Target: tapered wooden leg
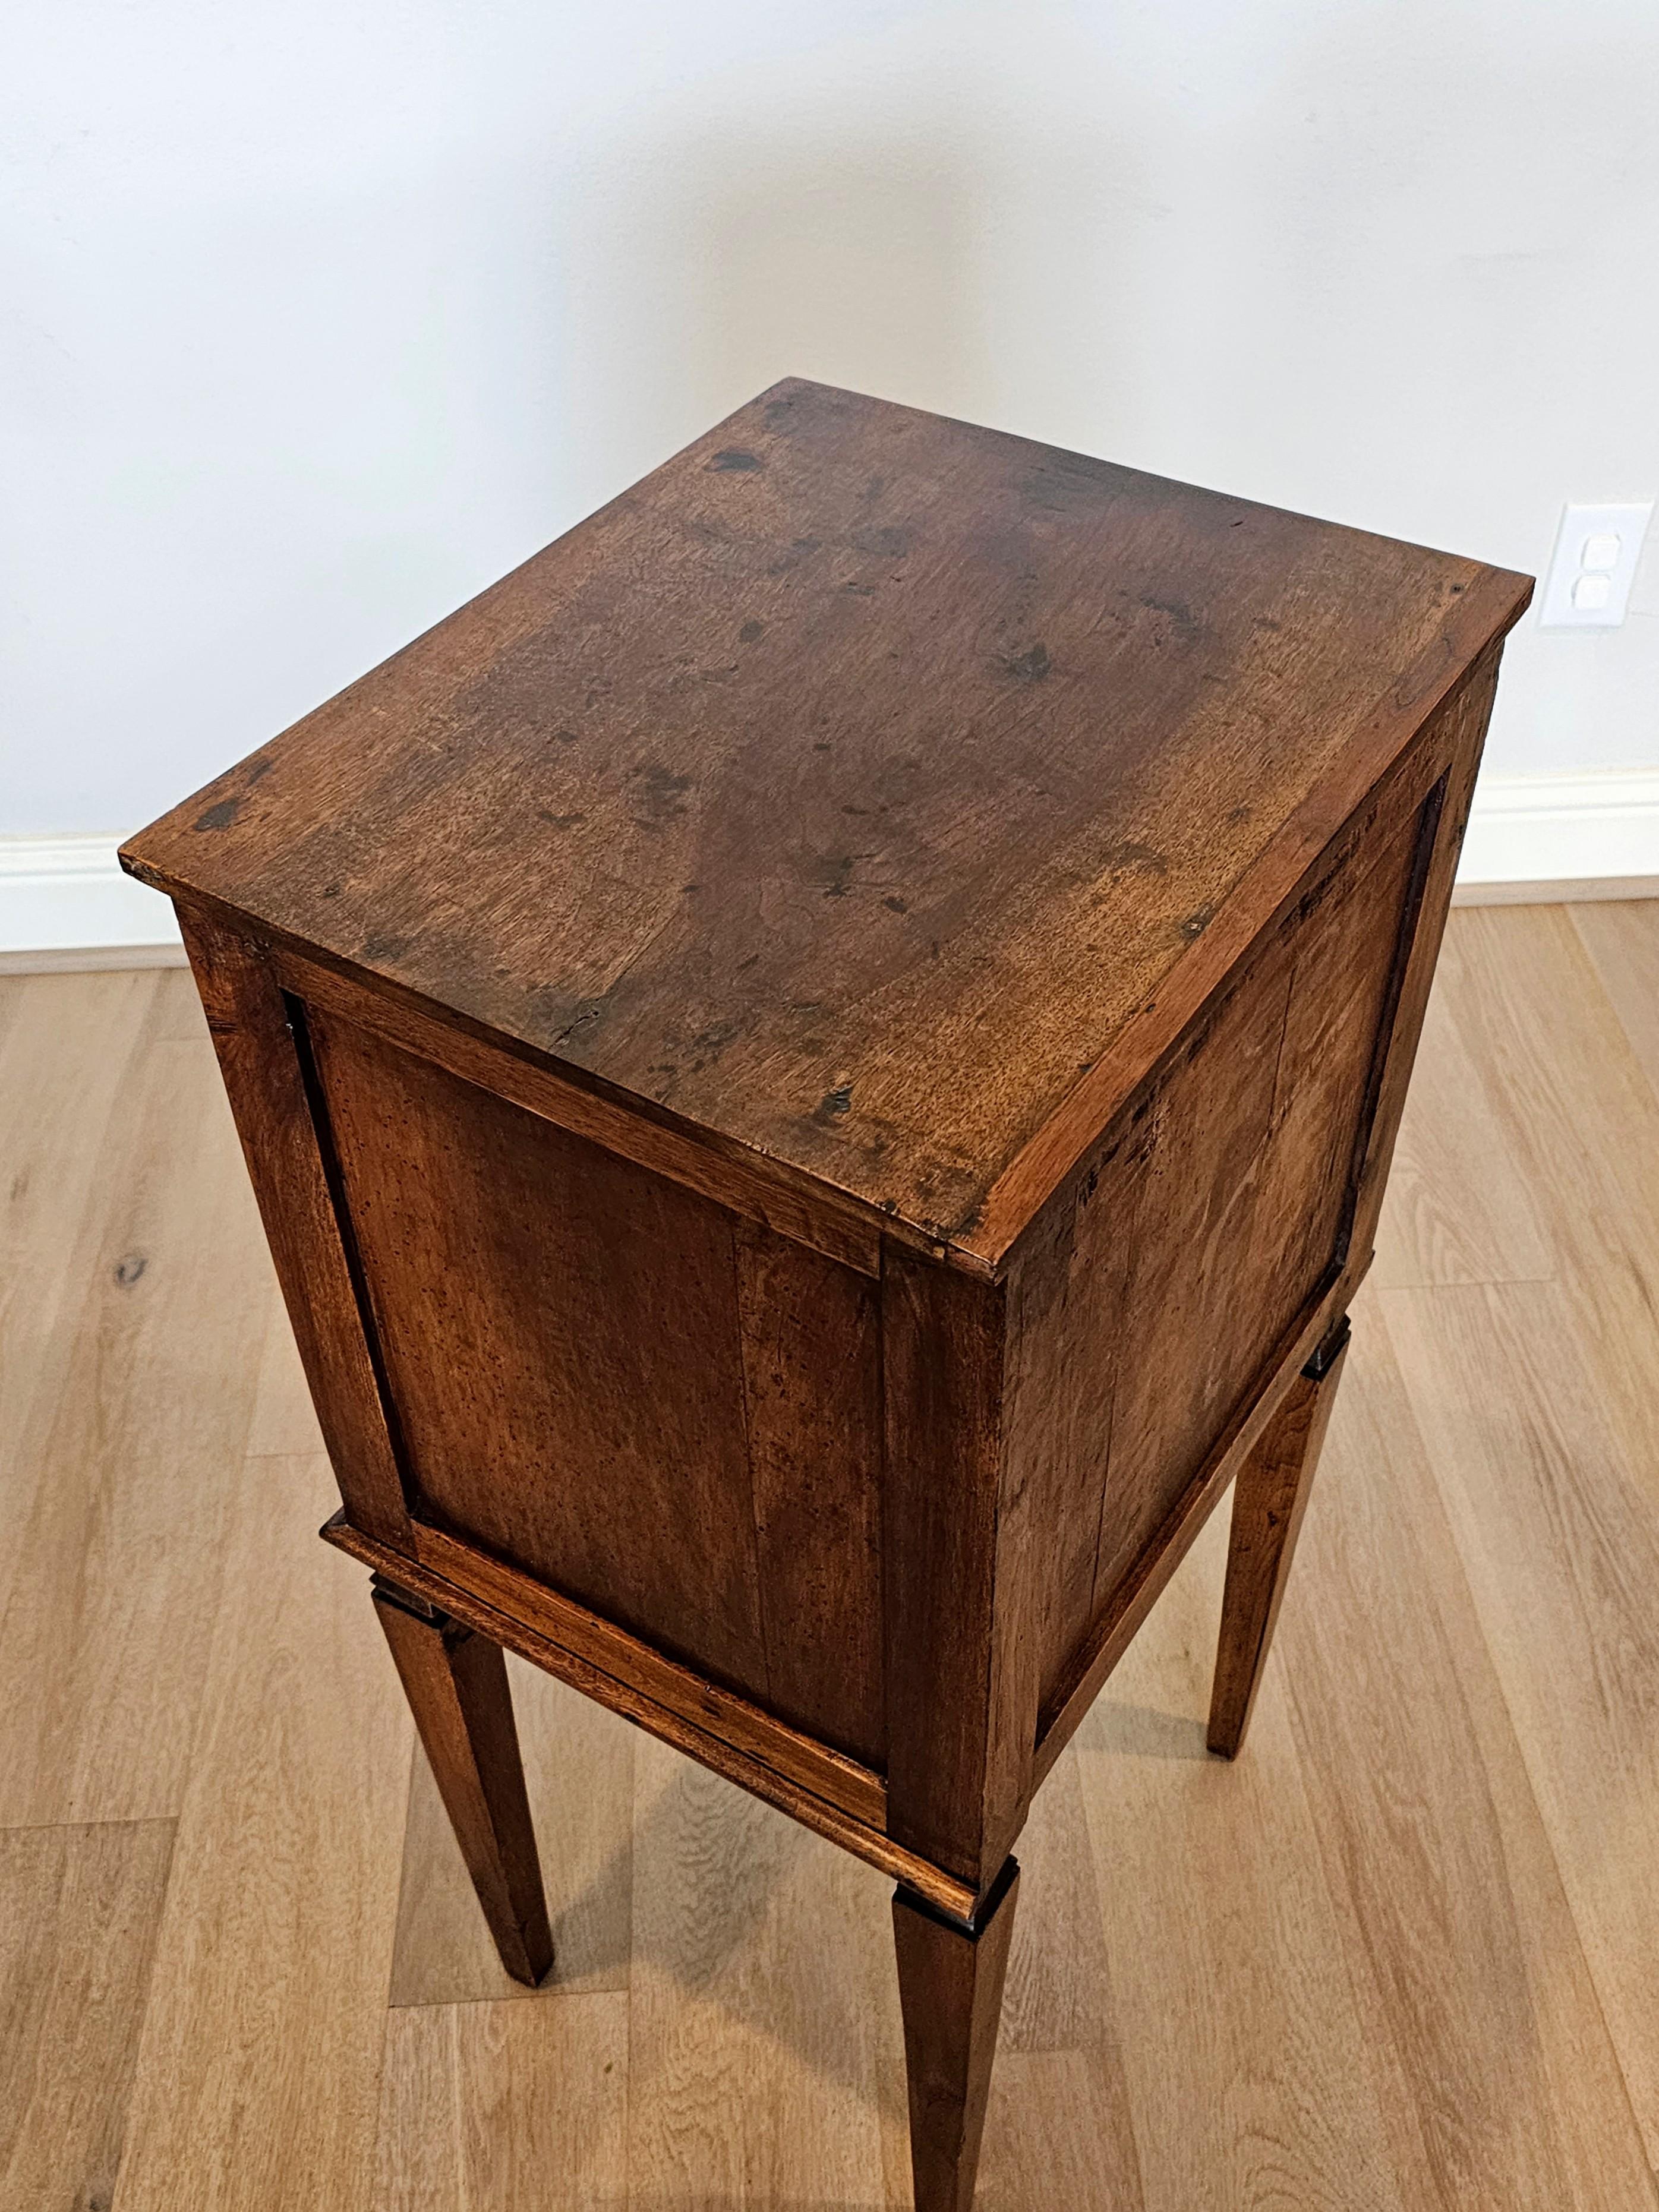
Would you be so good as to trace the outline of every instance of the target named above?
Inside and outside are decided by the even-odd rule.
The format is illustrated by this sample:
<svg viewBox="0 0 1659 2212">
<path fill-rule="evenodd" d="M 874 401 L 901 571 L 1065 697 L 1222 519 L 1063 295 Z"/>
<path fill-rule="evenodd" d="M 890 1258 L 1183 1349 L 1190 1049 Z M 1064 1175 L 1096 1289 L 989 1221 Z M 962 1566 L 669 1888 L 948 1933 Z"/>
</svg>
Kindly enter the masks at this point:
<svg viewBox="0 0 1659 2212">
<path fill-rule="evenodd" d="M 1010 1857 L 988 1892 L 971 1929 L 954 1922 L 902 1886 L 894 1894 L 893 1912 L 907 2064 L 915 2212 L 966 2212 L 972 2203 L 1019 1880 L 1018 1865 Z"/>
<path fill-rule="evenodd" d="M 1236 1482 L 1218 1650 L 1207 1738 L 1209 1750 L 1226 1758 L 1237 1755 L 1246 1732 L 1276 1622 L 1347 1347 L 1350 1329 L 1346 1316 L 1304 1369 L 1242 1468 Z"/>
<path fill-rule="evenodd" d="M 501 1647 L 377 1574 L 373 1579 L 375 1605 L 424 1747 L 504 1967 L 511 1977 L 532 1987 L 544 1978 L 552 1964 L 553 1947 L 503 1655 Z"/>
</svg>

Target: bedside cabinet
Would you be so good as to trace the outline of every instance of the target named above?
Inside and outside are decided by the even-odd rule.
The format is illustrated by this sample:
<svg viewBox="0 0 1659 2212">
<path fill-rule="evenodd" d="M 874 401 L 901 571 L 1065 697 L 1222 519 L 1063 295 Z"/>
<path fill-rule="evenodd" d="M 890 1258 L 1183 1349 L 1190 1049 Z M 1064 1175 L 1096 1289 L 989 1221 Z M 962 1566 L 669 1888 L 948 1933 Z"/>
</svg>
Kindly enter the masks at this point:
<svg viewBox="0 0 1659 2212">
<path fill-rule="evenodd" d="M 920 2212 L 969 2204 L 1018 1877 L 1012 1853 L 1035 1791 L 1227 1486 L 1236 1492 L 1209 1744 L 1237 1752 L 1270 1641 L 1379 1209 L 1506 631 L 1529 594 L 1523 577 L 807 382 L 783 382 L 130 843 L 125 865 L 174 898 L 343 1500 L 324 1534 L 373 1571 L 374 1604 L 505 1966 L 533 1983 L 552 1952 L 501 1650 L 515 1650 L 891 1875 Z"/>
</svg>

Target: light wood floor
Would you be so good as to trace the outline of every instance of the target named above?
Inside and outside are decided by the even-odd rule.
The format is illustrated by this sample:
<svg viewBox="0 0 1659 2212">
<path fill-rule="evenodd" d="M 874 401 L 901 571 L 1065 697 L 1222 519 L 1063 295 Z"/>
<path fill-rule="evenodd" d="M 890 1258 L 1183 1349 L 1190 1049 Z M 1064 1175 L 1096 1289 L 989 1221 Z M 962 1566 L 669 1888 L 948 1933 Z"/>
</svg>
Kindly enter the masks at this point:
<svg viewBox="0 0 1659 2212">
<path fill-rule="evenodd" d="M 177 971 L 0 981 L 0 1129 L 7 1199 L 0 1447 L 0 2204 L 9 2212 L 507 2212 L 624 2205 L 637 2212 L 887 2207 L 908 2203 L 885 1883 L 790 1823 L 514 1663 L 560 1959 L 553 1988 L 520 1994 L 495 1969 L 355 1567 L 314 1540 L 331 1491 L 188 978 Z M 1659 2083 L 1659 902 L 1455 913 L 1375 1267 L 1250 1745 L 1235 1768 L 1208 1759 L 1201 1742 L 1224 1533 L 1218 1516 L 1055 1773 L 1033 1819 L 980 2202 L 1001 2211 L 1655 2212 Z"/>
</svg>

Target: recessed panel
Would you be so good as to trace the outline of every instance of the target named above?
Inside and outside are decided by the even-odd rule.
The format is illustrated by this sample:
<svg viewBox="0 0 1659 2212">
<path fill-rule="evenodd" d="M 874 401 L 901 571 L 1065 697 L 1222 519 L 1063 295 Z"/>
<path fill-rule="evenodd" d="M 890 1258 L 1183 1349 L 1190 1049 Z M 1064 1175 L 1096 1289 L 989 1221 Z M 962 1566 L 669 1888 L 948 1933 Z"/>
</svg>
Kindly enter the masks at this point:
<svg viewBox="0 0 1659 2212">
<path fill-rule="evenodd" d="M 414 1510 L 869 1764 L 881 1757 L 878 1559 L 874 1550 L 878 1369 L 872 1283 L 339 1018 L 311 1010 L 307 1027 L 350 1224 L 398 1422 Z M 814 1664 L 811 1646 L 831 1637 L 835 1663 Z"/>
<path fill-rule="evenodd" d="M 1034 1248 L 1018 1303 L 1032 1346 L 1052 1335 L 1041 1363 L 1063 1378 L 1064 1422 L 1024 1421 L 1016 1406 L 1012 1434 L 1073 1536 L 1045 1607 L 1042 1694 L 1045 1712 L 1062 1696 L 1092 1627 L 1165 1524 L 1236 1412 L 1265 1381 L 1273 1356 L 1340 1267 L 1424 854 L 1437 819 L 1438 792 L 1423 809 L 1363 837 L 1262 945 L 1112 1141 L 1053 1238 Z"/>
</svg>

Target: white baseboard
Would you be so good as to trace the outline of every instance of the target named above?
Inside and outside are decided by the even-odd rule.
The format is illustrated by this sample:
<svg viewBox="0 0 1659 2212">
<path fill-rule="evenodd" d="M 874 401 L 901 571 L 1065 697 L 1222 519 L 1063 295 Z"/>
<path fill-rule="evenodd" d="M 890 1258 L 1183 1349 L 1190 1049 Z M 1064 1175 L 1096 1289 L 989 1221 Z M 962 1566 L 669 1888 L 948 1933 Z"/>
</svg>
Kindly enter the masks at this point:
<svg viewBox="0 0 1659 2212">
<path fill-rule="evenodd" d="M 120 836 L 113 834 L 55 836 L 0 836 L 0 973 L 179 964 L 185 956 L 170 901 L 122 873 L 115 857 Z"/>
<path fill-rule="evenodd" d="M 1659 767 L 1533 776 L 1482 776 L 1469 823 L 1456 889 L 1459 904 L 1651 895 L 1659 889 Z M 114 854 L 120 839 L 113 834 L 0 837 L 0 972 L 179 963 L 184 956 L 171 906 L 165 898 L 120 873 Z"/>
<path fill-rule="evenodd" d="M 1659 767 L 1540 775 L 1482 776 L 1478 785 L 1460 866 L 1458 890 L 1461 902 L 1497 902 L 1498 893 L 1482 899 L 1486 887 L 1504 886 L 1510 899 L 1529 896 L 1571 898 L 1638 894 L 1659 878 Z"/>
</svg>

